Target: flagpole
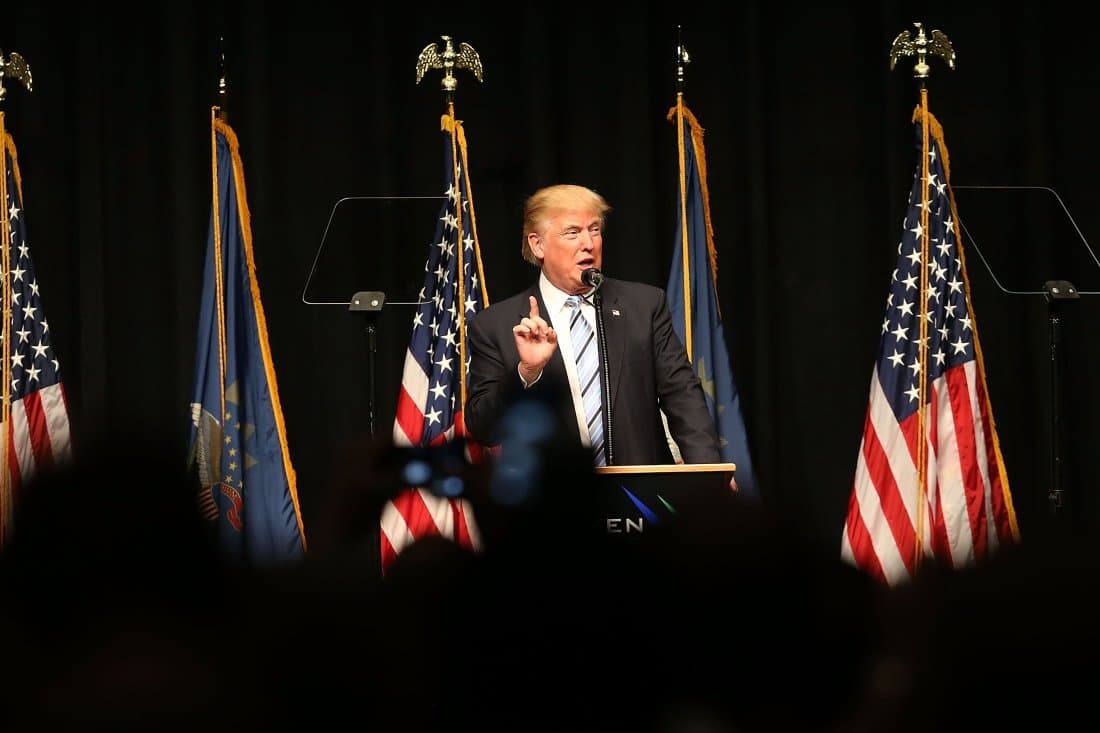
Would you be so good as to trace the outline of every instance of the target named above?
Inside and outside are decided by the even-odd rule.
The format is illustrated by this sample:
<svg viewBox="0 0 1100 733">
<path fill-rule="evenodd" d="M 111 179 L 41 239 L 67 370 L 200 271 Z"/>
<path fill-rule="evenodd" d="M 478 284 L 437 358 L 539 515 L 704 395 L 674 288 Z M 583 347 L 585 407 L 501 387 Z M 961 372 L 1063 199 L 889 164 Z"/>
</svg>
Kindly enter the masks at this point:
<svg viewBox="0 0 1100 733">
<path fill-rule="evenodd" d="M 7 208 L 3 203 L 7 201 L 7 133 L 5 125 L 5 113 L 0 108 L 0 202 L 3 244 L 0 260 L 0 278 L 3 282 L 1 296 L 3 301 L 2 312 L 3 323 L 0 335 L 4 344 L 9 344 L 12 317 L 11 308 L 10 255 L 10 223 Z M 0 415 L 0 464 L 0 547 L 3 547 L 12 519 L 13 505 L 11 491 L 11 477 L 7 469 L 9 444 L 8 436 L 10 428 L 11 377 L 12 365 L 9 359 L 4 357 L 2 371 L 2 411 Z"/>
<path fill-rule="evenodd" d="M 479 310 L 476 294 L 481 268 L 467 158 L 467 149 L 461 121 L 455 115 L 454 97 L 457 81 L 452 71 L 457 68 L 469 69 L 480 82 L 483 70 L 477 52 L 466 43 L 452 43 L 450 36 L 443 36 L 443 48 L 432 42 L 421 51 L 416 64 L 416 84 L 428 69 L 443 69 L 441 86 L 445 97 L 445 112 L 441 118 L 441 130 L 445 135 L 443 157 L 445 198 L 436 223 L 435 238 L 429 251 L 418 311 L 413 323 L 394 423 L 394 440 L 398 445 L 419 447 L 434 451 L 449 443 L 462 451 L 464 461 L 480 462 L 481 447 L 468 438 L 462 414 L 466 397 L 466 336 L 467 310 Z M 382 576 L 386 577 L 389 566 L 408 546 L 430 536 L 444 538 L 475 552 L 482 546 L 469 500 L 449 491 L 441 474 L 429 480 L 406 482 L 405 489 L 386 502 L 379 518 L 379 548 Z M 470 246 L 478 263 L 476 272 L 464 251 Z M 456 357 L 462 362 L 457 369 L 452 364 Z"/>
<path fill-rule="evenodd" d="M 457 68 L 470 70 L 479 82 L 483 80 L 483 69 L 479 55 L 473 47 L 465 43 L 459 43 L 457 52 L 452 37 L 443 34 L 444 47 L 441 54 L 435 43 L 428 44 L 420 53 L 416 66 L 416 82 L 419 83 L 427 69 L 442 68 L 444 73 L 440 83 L 447 111 L 441 122 L 442 126 L 450 131 L 452 164 L 457 236 L 457 263 L 456 284 L 458 300 L 456 318 L 458 326 L 459 375 L 460 393 L 459 405 L 465 406 L 466 396 L 466 372 L 465 263 L 463 235 L 464 229 L 463 192 L 464 188 L 463 183 L 467 174 L 464 154 L 460 154 L 462 132 L 461 123 L 455 115 L 454 99 L 458 81 L 453 72 Z M 474 248 L 479 274 L 483 274 L 475 230 L 474 235 Z M 482 275 L 482 291 L 486 286 Z M 472 218 L 472 200 L 470 206 L 470 214 Z"/>
<path fill-rule="evenodd" d="M 240 145 L 223 106 L 227 98 L 224 52 L 215 103 L 209 106 L 210 162 L 210 213 L 197 332 L 195 369 L 191 404 L 192 422 L 188 467 L 195 472 L 199 516 L 209 522 L 220 554 L 229 562 L 245 567 L 273 566 L 300 561 L 307 549 L 296 475 L 291 459 L 258 279 Z"/>
<path fill-rule="evenodd" d="M 922 85 L 920 92 L 920 108 L 922 131 L 921 205 L 920 270 L 920 290 L 918 361 L 919 386 L 918 397 L 917 467 L 917 490 L 915 503 L 916 539 L 914 550 L 914 568 L 920 568 L 925 534 L 925 506 L 927 490 L 927 408 L 929 404 L 927 378 L 927 326 L 929 308 L 927 295 L 929 284 L 928 262 L 930 242 L 929 221 L 929 137 L 927 89 Z"/>
<path fill-rule="evenodd" d="M 889 54 L 891 71 L 902 55 L 916 55 L 917 62 L 912 69 L 919 85 L 920 102 L 913 116 L 919 116 L 921 124 L 921 165 L 920 264 L 918 365 L 918 427 L 916 439 L 916 457 L 917 483 L 914 505 L 915 537 L 913 560 L 914 573 L 919 569 L 924 553 L 927 508 L 928 454 L 928 408 L 929 404 L 927 352 L 928 346 L 930 233 L 929 229 L 930 121 L 927 82 L 931 69 L 926 60 L 929 54 L 940 55 L 950 68 L 954 69 L 955 52 L 947 36 L 936 29 L 926 36 L 922 23 L 915 21 L 916 37 L 911 39 L 909 31 L 902 31 L 893 42 Z"/>
<path fill-rule="evenodd" d="M 214 279 L 216 296 L 215 315 L 218 332 L 218 352 L 220 396 L 220 408 L 219 421 L 224 420 L 225 411 L 226 333 L 222 265 L 221 218 L 219 202 L 219 174 L 217 157 L 217 125 L 220 111 L 218 106 L 211 106 L 211 139 L 212 215 L 212 249 L 214 265 Z"/>
<path fill-rule="evenodd" d="M 0 278 L 3 282 L 0 295 L 3 301 L 2 310 L 3 323 L 0 327 L 0 338 L 5 345 L 10 345 L 12 322 L 11 246 L 11 223 L 5 202 L 8 198 L 7 182 L 9 150 L 14 162 L 15 158 L 14 144 L 9 138 L 6 128 L 4 111 L 0 107 L 0 210 L 0 228 L 3 239 L 2 254 L 0 258 Z M 2 407 L 0 411 L 0 494 L 0 549 L 4 546 L 13 519 L 12 512 L 14 508 L 11 490 L 11 473 L 8 469 L 10 444 L 9 435 L 11 430 L 12 364 L 5 354 L 0 380 L 2 380 Z M 20 54 L 13 52 L 5 59 L 0 49 L 0 106 L 6 100 L 6 91 L 3 81 L 6 76 L 22 83 L 28 92 L 33 91 L 32 75 L 28 64 Z M 18 169 L 13 170 L 13 178 L 18 187 Z"/>
<path fill-rule="evenodd" d="M 679 175 L 680 226 L 684 311 L 684 319 L 685 349 L 690 362 L 693 358 L 693 351 L 689 251 L 687 214 L 687 191 L 685 149 L 683 126 L 684 122 L 683 109 L 684 68 L 690 61 L 690 57 L 682 42 L 680 25 L 678 29 L 677 50 L 676 113 Z"/>
<path fill-rule="evenodd" d="M 891 70 L 900 55 L 917 54 L 922 98 L 910 117 L 918 154 L 907 202 L 868 399 L 867 412 L 841 543 L 841 557 L 891 587 L 914 579 L 930 561 L 943 570 L 984 564 L 1001 546 L 1019 543 L 1019 534 L 987 389 L 963 246 L 957 226 L 959 219 L 950 181 L 949 157 L 941 125 L 928 108 L 926 53 L 937 53 L 954 69 L 954 53 L 945 35 L 935 30 L 927 37 L 919 26 L 916 42 L 905 32 L 898 35 L 890 52 Z M 916 461 L 905 459 L 908 449 Z"/>
</svg>

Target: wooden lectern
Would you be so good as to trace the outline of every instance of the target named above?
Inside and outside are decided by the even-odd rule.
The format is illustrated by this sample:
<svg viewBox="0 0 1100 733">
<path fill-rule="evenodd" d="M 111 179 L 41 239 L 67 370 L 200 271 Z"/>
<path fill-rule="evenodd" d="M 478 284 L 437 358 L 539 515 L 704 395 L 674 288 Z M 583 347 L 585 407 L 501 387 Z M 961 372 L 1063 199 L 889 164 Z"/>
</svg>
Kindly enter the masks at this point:
<svg viewBox="0 0 1100 733">
<path fill-rule="evenodd" d="M 601 494 L 599 505 L 602 525 L 609 535 L 644 535 L 645 531 L 669 524 L 681 510 L 704 508 L 709 505 L 727 501 L 733 493 L 730 486 L 735 469 L 734 463 L 712 463 L 708 464 L 643 465 L 608 466 L 595 468 Z"/>
</svg>

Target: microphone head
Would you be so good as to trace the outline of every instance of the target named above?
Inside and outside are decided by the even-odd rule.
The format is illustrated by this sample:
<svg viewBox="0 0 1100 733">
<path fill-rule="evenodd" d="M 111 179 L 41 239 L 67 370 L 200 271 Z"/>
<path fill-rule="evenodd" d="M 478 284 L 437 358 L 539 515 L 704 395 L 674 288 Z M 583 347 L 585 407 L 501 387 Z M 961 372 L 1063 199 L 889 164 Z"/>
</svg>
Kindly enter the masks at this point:
<svg viewBox="0 0 1100 733">
<path fill-rule="evenodd" d="M 600 270 L 591 266 L 582 271 L 581 278 L 582 282 L 590 287 L 597 289 L 601 286 L 604 279 L 604 276 Z"/>
</svg>

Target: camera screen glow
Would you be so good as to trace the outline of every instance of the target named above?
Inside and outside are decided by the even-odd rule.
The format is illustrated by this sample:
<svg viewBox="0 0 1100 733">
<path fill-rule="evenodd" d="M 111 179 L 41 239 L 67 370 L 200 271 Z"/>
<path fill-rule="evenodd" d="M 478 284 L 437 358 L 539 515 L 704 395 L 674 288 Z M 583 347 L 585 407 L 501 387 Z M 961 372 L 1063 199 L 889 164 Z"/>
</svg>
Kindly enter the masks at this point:
<svg viewBox="0 0 1100 733">
<path fill-rule="evenodd" d="M 403 472 L 403 477 L 406 483 L 412 486 L 423 486 L 430 480 L 432 471 L 429 463 L 421 459 L 411 459 L 405 464 Z"/>
</svg>

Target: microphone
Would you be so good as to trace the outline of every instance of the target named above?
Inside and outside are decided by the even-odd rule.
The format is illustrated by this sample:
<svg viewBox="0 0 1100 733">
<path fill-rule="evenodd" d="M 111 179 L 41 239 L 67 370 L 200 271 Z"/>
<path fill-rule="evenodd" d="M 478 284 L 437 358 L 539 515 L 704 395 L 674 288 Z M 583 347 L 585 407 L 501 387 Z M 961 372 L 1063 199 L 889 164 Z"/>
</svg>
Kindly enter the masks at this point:
<svg viewBox="0 0 1100 733">
<path fill-rule="evenodd" d="M 604 276 L 600 270 L 593 267 L 589 267 L 582 271 L 581 280 L 584 284 L 598 290 L 604 281 Z"/>
</svg>

